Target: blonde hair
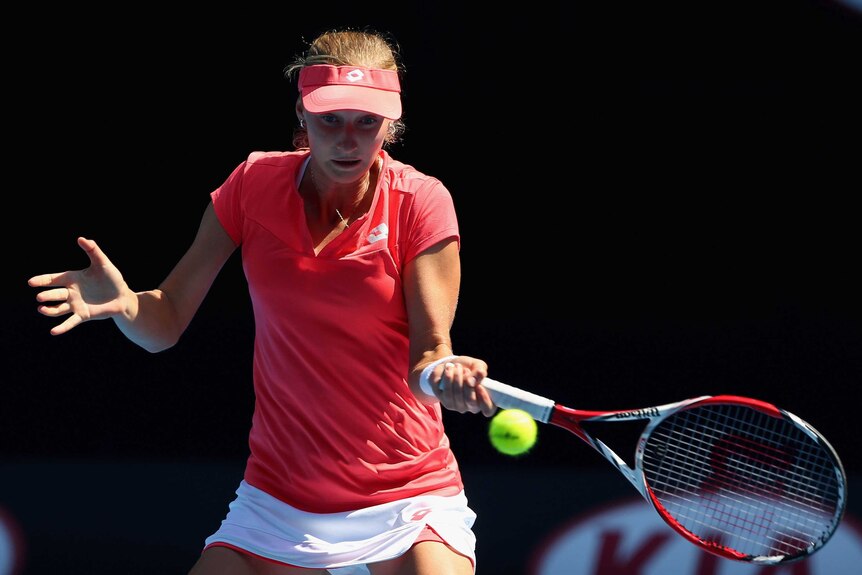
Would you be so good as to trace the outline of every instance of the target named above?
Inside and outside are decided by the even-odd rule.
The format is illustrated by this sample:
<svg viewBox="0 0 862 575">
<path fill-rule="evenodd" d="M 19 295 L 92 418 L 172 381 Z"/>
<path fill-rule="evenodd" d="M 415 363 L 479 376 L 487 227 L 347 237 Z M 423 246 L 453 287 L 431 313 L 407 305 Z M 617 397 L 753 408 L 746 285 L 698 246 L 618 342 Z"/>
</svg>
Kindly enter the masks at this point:
<svg viewBox="0 0 862 575">
<path fill-rule="evenodd" d="M 293 61 L 284 68 L 284 76 L 291 80 L 298 75 L 300 69 L 306 66 L 325 64 L 340 66 L 349 65 L 370 68 L 394 70 L 402 74 L 404 70 L 400 58 L 400 47 L 390 36 L 370 29 L 361 30 L 343 29 L 324 32 L 311 42 L 305 52 L 294 57 Z M 385 138 L 384 145 L 393 144 L 400 140 L 406 128 L 404 122 L 399 119 L 392 122 Z M 294 130 L 293 143 L 296 148 L 304 148 L 308 146 L 307 131 L 301 126 Z"/>
</svg>

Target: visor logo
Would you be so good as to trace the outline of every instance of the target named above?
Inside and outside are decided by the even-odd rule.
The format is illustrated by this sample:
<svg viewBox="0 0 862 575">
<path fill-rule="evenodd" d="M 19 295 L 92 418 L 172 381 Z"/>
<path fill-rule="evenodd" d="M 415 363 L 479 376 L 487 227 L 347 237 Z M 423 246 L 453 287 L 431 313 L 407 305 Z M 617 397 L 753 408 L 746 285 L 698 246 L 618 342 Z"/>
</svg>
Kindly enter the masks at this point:
<svg viewBox="0 0 862 575">
<path fill-rule="evenodd" d="M 345 78 L 351 82 L 355 82 L 360 81 L 364 78 L 364 74 L 361 70 L 355 69 L 346 74 Z"/>
</svg>

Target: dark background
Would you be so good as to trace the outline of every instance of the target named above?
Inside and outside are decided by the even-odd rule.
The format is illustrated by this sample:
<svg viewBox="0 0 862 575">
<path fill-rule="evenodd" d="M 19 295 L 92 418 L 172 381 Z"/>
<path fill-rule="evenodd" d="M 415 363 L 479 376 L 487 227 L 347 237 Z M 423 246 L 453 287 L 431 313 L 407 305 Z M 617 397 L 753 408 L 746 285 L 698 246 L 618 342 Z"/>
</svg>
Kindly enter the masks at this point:
<svg viewBox="0 0 862 575">
<path fill-rule="evenodd" d="M 390 153 L 445 182 L 455 198 L 462 230 L 463 287 L 453 334 L 457 352 L 487 358 L 494 377 L 584 409 L 628 409 L 703 394 L 730 393 L 764 398 L 808 420 L 831 440 L 851 473 L 862 473 L 862 446 L 854 402 L 862 376 L 862 311 L 858 265 L 862 90 L 862 16 L 838 3 L 813 0 L 750 3 L 541 3 L 484 8 L 457 2 L 272 9 L 259 3 L 187 15 L 146 3 L 121 13 L 65 8 L 43 14 L 11 10 L 7 25 L 25 38 L 3 56 L 6 77 L 7 253 L 3 346 L 4 397 L 0 403 L 0 457 L 5 462 L 243 462 L 251 413 L 251 310 L 238 258 L 229 262 L 179 345 L 153 356 L 125 341 L 111 322 L 89 323 L 55 339 L 47 332 L 56 321 L 38 315 L 29 276 L 87 265 L 74 239 L 80 234 L 96 239 L 135 290 L 155 287 L 191 242 L 209 194 L 250 151 L 290 149 L 296 91 L 281 70 L 318 33 L 328 28 L 369 26 L 392 33 L 403 47 L 406 136 Z M 492 451 L 484 436 L 487 421 L 479 415 L 446 414 L 450 437 L 464 469 L 599 468 L 608 464 L 560 430 L 542 429 L 539 444 L 527 459 L 509 460 Z"/>
</svg>

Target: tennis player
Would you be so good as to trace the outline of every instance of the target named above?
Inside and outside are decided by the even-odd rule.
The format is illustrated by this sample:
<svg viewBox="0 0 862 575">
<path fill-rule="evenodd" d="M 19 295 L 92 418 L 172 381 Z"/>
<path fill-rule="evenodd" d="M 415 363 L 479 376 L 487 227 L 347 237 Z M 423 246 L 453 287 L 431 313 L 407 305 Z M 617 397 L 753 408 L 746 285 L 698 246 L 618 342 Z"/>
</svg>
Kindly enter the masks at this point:
<svg viewBox="0 0 862 575">
<path fill-rule="evenodd" d="M 77 242 L 91 260 L 87 269 L 31 277 L 42 315 L 66 318 L 50 331 L 58 336 L 87 321 L 111 318 L 125 336 L 151 353 L 171 348 L 184 333 L 227 259 L 240 247 L 254 313 L 255 329 L 253 380 L 256 401 L 249 438 L 250 453 L 243 478 L 222 522 L 206 537 L 191 575 L 300 574 L 453 575 L 474 573 L 476 565 L 474 523 L 459 468 L 443 426 L 441 408 L 490 417 L 496 409 L 481 382 L 489 367 L 482 359 L 454 354 L 450 334 L 460 287 L 460 237 L 452 196 L 440 181 L 392 158 L 385 147 L 403 136 L 400 57 L 395 42 L 377 31 L 344 29 L 322 33 L 284 71 L 288 79 L 297 78 L 300 95 L 294 107 L 298 121 L 293 151 L 251 153 L 212 194 L 191 246 L 156 290 L 134 291 L 94 240 L 81 237 Z M 423 371 L 433 384 L 433 396 L 423 393 L 418 382 Z"/>
</svg>

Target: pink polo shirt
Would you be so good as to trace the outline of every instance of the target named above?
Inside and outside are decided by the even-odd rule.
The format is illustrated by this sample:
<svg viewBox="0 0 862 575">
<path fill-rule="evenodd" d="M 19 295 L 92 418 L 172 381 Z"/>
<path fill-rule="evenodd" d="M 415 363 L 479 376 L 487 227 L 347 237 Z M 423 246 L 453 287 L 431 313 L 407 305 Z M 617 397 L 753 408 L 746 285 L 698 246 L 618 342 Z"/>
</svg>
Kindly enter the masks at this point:
<svg viewBox="0 0 862 575">
<path fill-rule="evenodd" d="M 414 397 L 405 381 L 409 370 L 407 318 L 401 273 L 404 263 L 438 242 L 450 238 L 460 239 L 452 198 L 441 182 L 381 152 L 383 166 L 370 210 L 315 256 L 297 181 L 308 151 L 252 153 L 211 195 L 216 213 L 227 234 L 241 247 L 243 265 L 254 310 L 255 330 L 253 373 L 256 400 L 249 440 L 250 452 L 244 480 L 298 509 L 320 513 L 346 511 L 426 493 L 453 494 L 463 489 L 460 472 L 443 427 L 440 405 L 425 406 Z"/>
</svg>

